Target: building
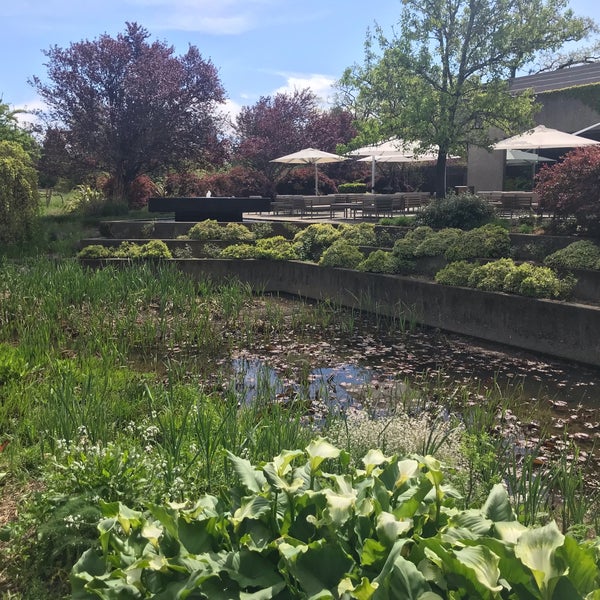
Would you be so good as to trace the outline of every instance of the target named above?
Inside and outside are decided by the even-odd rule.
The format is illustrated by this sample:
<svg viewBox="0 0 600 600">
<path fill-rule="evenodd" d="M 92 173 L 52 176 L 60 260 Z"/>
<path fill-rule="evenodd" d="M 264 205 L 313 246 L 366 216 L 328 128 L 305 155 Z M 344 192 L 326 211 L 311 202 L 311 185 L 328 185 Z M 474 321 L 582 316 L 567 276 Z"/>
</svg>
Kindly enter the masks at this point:
<svg viewBox="0 0 600 600">
<path fill-rule="evenodd" d="M 541 108 L 534 117 L 535 123 L 570 133 L 576 133 L 592 139 L 600 140 L 600 62 L 598 62 L 559 70 L 515 78 L 510 82 L 510 89 L 515 92 L 532 89 Z M 477 190 L 502 190 L 517 187 L 517 171 L 505 166 L 505 153 L 501 151 L 489 151 L 479 147 L 471 146 L 468 152 L 467 184 Z M 520 183 L 532 185 L 532 171 L 526 167 L 521 167 Z M 565 152 L 563 150 L 543 152 L 550 158 L 557 158 Z"/>
</svg>

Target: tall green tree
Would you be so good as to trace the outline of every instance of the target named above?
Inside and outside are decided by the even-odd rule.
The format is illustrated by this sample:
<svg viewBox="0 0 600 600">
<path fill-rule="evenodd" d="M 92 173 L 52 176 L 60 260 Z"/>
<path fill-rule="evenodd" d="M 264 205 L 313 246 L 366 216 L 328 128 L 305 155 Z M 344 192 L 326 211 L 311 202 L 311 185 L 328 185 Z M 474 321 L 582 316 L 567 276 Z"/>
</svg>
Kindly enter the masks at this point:
<svg viewBox="0 0 600 600">
<path fill-rule="evenodd" d="M 9 104 L 3 103 L 0 97 L 0 141 L 9 141 L 18 143 L 32 158 L 36 158 L 40 150 L 39 145 L 29 130 L 19 123 L 18 116 L 27 112 L 22 109 L 13 109 Z"/>
<path fill-rule="evenodd" d="M 388 37 L 380 26 L 367 35 L 364 64 L 347 68 L 339 83 L 341 104 L 354 112 L 361 134 L 360 145 L 394 136 L 407 140 L 419 140 L 425 146 L 437 145 L 436 192 L 439 197 L 446 195 L 446 158 L 449 153 L 465 153 L 467 144 L 490 145 L 489 130 L 494 126 L 510 133 L 531 123 L 534 107 L 532 94 L 510 95 L 508 80 L 542 50 L 558 50 L 565 42 L 582 39 L 594 26 L 590 20 L 575 17 L 568 7 L 568 0 L 404 0 L 397 29 Z"/>
<path fill-rule="evenodd" d="M 114 37 L 103 35 L 96 40 L 74 43 L 65 49 L 53 47 L 45 52 L 48 62 L 48 82 L 34 76 L 32 83 L 48 107 L 48 116 L 55 127 L 61 131 L 71 159 L 76 159 L 90 170 L 105 170 L 112 176 L 114 193 L 117 199 L 126 197 L 130 185 L 139 174 L 152 172 L 189 161 L 210 162 L 211 149 L 218 144 L 222 123 L 218 105 L 224 101 L 224 90 L 212 61 L 204 60 L 195 46 L 190 46 L 183 56 L 175 56 L 173 48 L 161 42 L 149 42 L 149 32 L 135 23 L 128 23 L 125 32 Z"/>
</svg>

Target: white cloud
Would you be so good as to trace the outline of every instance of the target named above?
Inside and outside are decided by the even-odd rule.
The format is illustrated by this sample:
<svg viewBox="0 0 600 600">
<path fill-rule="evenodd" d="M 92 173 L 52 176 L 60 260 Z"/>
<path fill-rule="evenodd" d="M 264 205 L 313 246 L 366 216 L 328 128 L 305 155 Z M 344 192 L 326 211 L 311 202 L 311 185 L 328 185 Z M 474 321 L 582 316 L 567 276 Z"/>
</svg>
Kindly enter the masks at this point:
<svg viewBox="0 0 600 600">
<path fill-rule="evenodd" d="M 289 74 L 281 73 L 282 76 L 286 78 L 286 84 L 275 90 L 274 94 L 281 93 L 292 93 L 296 90 L 301 90 L 309 88 L 313 91 L 323 105 L 332 104 L 334 93 L 333 85 L 337 79 L 321 74 Z"/>
<path fill-rule="evenodd" d="M 12 106 L 11 109 L 25 112 L 19 112 L 15 115 L 18 122 L 22 125 L 36 124 L 39 123 L 39 118 L 32 112 L 34 111 L 47 109 L 45 104 L 40 98 L 36 98 L 28 102 Z"/>
</svg>

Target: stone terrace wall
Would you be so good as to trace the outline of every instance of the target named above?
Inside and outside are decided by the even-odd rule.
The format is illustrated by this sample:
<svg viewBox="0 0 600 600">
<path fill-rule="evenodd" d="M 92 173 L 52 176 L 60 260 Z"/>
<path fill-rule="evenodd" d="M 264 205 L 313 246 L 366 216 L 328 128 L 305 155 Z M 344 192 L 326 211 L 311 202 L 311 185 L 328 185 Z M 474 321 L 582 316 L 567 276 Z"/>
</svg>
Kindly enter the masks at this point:
<svg viewBox="0 0 600 600">
<path fill-rule="evenodd" d="M 406 313 L 413 320 L 421 324 L 579 362 L 600 366 L 600 308 L 590 306 L 547 300 L 539 300 L 519 296 L 446 286 L 426 281 L 405 277 L 357 272 L 353 270 L 324 268 L 310 263 L 299 262 L 251 260 L 192 260 L 176 261 L 183 271 L 197 277 L 208 275 L 215 278 L 236 277 L 258 290 L 280 292 L 318 300 L 329 299 L 345 306 L 374 311 L 391 316 Z"/>
</svg>

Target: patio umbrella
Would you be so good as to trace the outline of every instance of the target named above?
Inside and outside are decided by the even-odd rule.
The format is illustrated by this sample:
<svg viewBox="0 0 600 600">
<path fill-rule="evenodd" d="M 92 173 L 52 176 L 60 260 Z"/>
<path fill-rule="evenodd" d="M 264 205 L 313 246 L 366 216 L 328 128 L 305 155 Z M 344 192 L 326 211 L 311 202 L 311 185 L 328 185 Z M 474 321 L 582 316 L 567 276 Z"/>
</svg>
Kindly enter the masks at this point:
<svg viewBox="0 0 600 600">
<path fill-rule="evenodd" d="M 493 145 L 494 150 L 537 150 L 545 148 L 569 148 L 599 144 L 600 142 L 558 130 L 546 127 L 541 124 L 536 127 L 516 136 L 507 138 Z"/>
<path fill-rule="evenodd" d="M 507 150 L 506 157 L 506 162 L 511 165 L 527 165 L 542 162 L 554 162 L 554 159 L 541 156 L 535 153 L 519 150 Z"/>
<path fill-rule="evenodd" d="M 341 162 L 347 160 L 347 158 L 331 153 L 326 152 L 311 148 L 307 148 L 297 152 L 271 160 L 270 162 L 278 162 L 292 164 L 314 164 L 315 176 L 315 195 L 318 195 L 318 169 L 317 165 L 324 163 Z"/>
</svg>

